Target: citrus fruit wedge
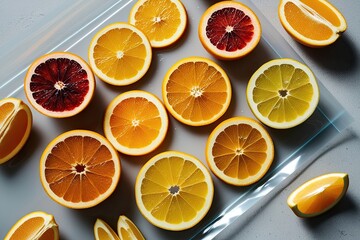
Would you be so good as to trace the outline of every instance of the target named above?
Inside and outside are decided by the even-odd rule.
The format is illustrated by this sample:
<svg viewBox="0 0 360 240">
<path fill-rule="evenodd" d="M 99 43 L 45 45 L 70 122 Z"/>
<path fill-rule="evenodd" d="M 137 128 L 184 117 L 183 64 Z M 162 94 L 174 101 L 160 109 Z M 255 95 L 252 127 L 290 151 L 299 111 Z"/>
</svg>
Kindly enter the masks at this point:
<svg viewBox="0 0 360 240">
<path fill-rule="evenodd" d="M 266 173 L 272 164 L 274 157 L 274 147 L 272 139 L 264 127 L 260 123 L 250 118 L 241 116 L 228 119 L 220 123 L 210 134 L 206 144 L 206 160 L 212 172 L 220 179 L 229 184 L 237 186 L 246 186 L 254 183 L 261 179 Z"/>
<path fill-rule="evenodd" d="M 32 114 L 30 109 L 22 100 L 15 98 L 6 98 L 1 100 L 0 101 L 0 164 L 4 163 L 12 158 L 22 149 L 26 142 L 29 137 L 32 127 Z"/>
<path fill-rule="evenodd" d="M 186 10 L 181 1 L 177 0 L 138 0 L 131 9 L 129 16 L 129 23 L 141 30 L 148 38 L 152 47 L 157 48 L 166 47 L 178 41 L 185 31 L 187 24 L 187 15 Z"/>
<path fill-rule="evenodd" d="M 104 221 L 103 220 L 98 218 L 95 223 L 94 226 L 94 232 L 95 240 L 120 240 L 120 239 L 113 229 Z"/>
<path fill-rule="evenodd" d="M 95 79 L 90 67 L 81 57 L 69 52 L 54 52 L 42 56 L 35 60 L 29 67 L 24 80 L 24 88 L 27 99 L 34 108 L 41 113 L 47 116 L 55 118 L 62 118 L 74 116 L 83 110 L 90 102 L 93 96 L 95 88 Z"/>
<path fill-rule="evenodd" d="M 327 211 L 336 205 L 340 201 L 347 191 L 349 182 L 348 174 L 344 173 L 328 173 L 330 174 L 325 174 L 312 179 L 306 182 L 300 186 L 293 192 L 289 196 L 287 200 L 288 205 L 297 216 L 305 218 L 317 216 Z"/>
<path fill-rule="evenodd" d="M 118 95 L 108 106 L 105 114 L 104 123 L 104 131 L 107 138 L 119 152 L 129 155 L 144 155 L 156 149 L 164 140 L 168 129 L 169 122 L 166 110 L 161 101 L 154 95 L 148 92 L 141 90 L 132 90 Z"/>
<path fill-rule="evenodd" d="M 49 240 L 59 240 L 59 233 L 58 226 L 55 220 L 53 215 L 41 211 L 37 211 L 33 212 L 27 214 L 17 221 L 10 230 L 5 237 L 4 240 L 26 240 L 30 239 Z"/>
<path fill-rule="evenodd" d="M 91 41 L 88 51 L 89 62 L 92 69 L 97 76 L 106 83 L 117 86 L 122 86 L 131 84 L 142 78 L 148 70 L 150 66 L 152 58 L 152 49 L 149 41 L 142 31 L 127 23 L 117 22 L 106 26 L 95 34 L 95 35 Z"/>
<path fill-rule="evenodd" d="M 211 124 L 222 116 L 227 110 L 231 100 L 232 93 L 230 81 L 225 71 L 216 63 L 206 58 L 198 57 L 189 57 L 180 60 L 169 69 L 164 78 L 162 86 L 162 94 L 165 106 L 168 110 L 178 121 L 191 126 L 201 126 Z"/>
<path fill-rule="evenodd" d="M 121 215 L 118 220 L 117 225 L 117 229 L 120 240 L 145 240 L 145 239 L 140 231 L 137 227 L 129 218 L 124 215 Z"/>
<path fill-rule="evenodd" d="M 285 129 L 297 126 L 309 118 L 313 113 L 318 105 L 320 94 L 316 78 L 308 66 L 293 59 L 274 59 L 264 64 L 253 74 L 248 83 L 246 91 L 246 95 L 248 104 L 253 113 L 261 122 L 270 127 L 280 129 Z"/>
<path fill-rule="evenodd" d="M 221 1 L 211 6 L 205 11 L 201 17 L 198 29 L 198 33 L 200 41 L 205 49 L 216 58 L 224 60 L 233 60 L 243 57 L 252 51 L 258 44 L 261 38 L 261 25 L 255 13 L 248 7 L 242 3 L 234 1 Z"/>
<path fill-rule="evenodd" d="M 40 179 L 45 191 L 53 200 L 62 205 L 69 208 L 79 209 L 88 208 L 96 205 L 103 201 L 112 194 L 118 184 L 121 169 L 119 157 L 116 151 L 107 139 L 98 133 L 86 130 L 71 130 L 60 135 L 48 144 L 41 157 L 40 164 Z"/>
<path fill-rule="evenodd" d="M 135 188 L 136 203 L 141 213 L 149 222 L 158 227 L 167 230 L 178 231 L 191 228 L 204 218 L 212 203 L 214 191 L 213 182 L 209 172 L 202 162 L 193 156 L 185 153 L 174 151 L 168 151 L 159 154 L 150 159 L 140 170 L 136 179 Z"/>
<path fill-rule="evenodd" d="M 278 13 L 280 21 L 285 30 L 297 41 L 309 47 L 322 47 L 327 46 L 336 41 L 347 28 L 346 20 L 339 10 L 334 7 L 329 1 L 323 0 L 281 0 L 278 9 Z"/>
</svg>

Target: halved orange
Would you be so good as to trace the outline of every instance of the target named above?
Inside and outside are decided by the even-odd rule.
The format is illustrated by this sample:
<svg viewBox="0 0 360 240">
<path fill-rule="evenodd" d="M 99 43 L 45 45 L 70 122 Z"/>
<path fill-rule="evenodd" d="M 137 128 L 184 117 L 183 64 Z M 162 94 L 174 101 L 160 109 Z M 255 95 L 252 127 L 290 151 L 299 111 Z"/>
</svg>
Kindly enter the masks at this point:
<svg viewBox="0 0 360 240">
<path fill-rule="evenodd" d="M 148 38 L 152 47 L 157 48 L 166 47 L 178 41 L 185 31 L 187 23 L 187 16 L 185 8 L 180 0 L 138 0 L 131 9 L 129 16 L 129 22 L 142 31 Z"/>
<path fill-rule="evenodd" d="M 103 220 L 98 218 L 95 223 L 94 226 L 94 232 L 95 240 L 120 240 L 119 236 L 117 235 L 116 234 L 114 230 Z"/>
<path fill-rule="evenodd" d="M 349 183 L 349 178 L 347 173 L 329 173 L 317 177 L 310 180 L 306 182 L 300 186 L 294 191 L 290 194 L 287 200 L 288 205 L 297 216 L 302 217 L 313 217 L 321 214 L 327 211 L 336 205 L 343 197 L 347 191 Z"/>
<path fill-rule="evenodd" d="M 150 159 L 140 170 L 136 179 L 135 190 L 136 202 L 139 209 L 143 216 L 152 224 L 160 228 L 174 231 L 178 231 L 188 229 L 192 227 L 202 220 L 210 208 L 213 199 L 214 189 L 212 178 L 208 170 L 201 161 L 191 155 L 185 153 L 174 151 L 168 151 L 159 154 Z"/>
<path fill-rule="evenodd" d="M 228 119 L 219 124 L 211 133 L 206 144 L 206 159 L 210 168 L 215 175 L 226 183 L 238 186 L 244 186 L 252 184 L 261 179 L 266 173 L 272 164 L 274 157 L 274 147 L 272 139 L 264 127 L 256 121 L 250 118 L 241 116 Z"/>
<path fill-rule="evenodd" d="M 46 193 L 55 201 L 65 207 L 79 209 L 92 207 L 103 201 L 110 196 L 117 186 L 120 176 L 121 169 L 120 160 L 116 151 L 107 139 L 98 133 L 86 130 L 71 130 L 60 135 L 48 144 L 41 157 L 40 164 L 40 179 Z"/>
<path fill-rule="evenodd" d="M 331 44 L 336 41 L 347 28 L 346 20 L 339 10 L 334 7 L 329 1 L 323 0 L 281 0 L 278 9 L 278 13 L 280 21 L 285 30 L 297 41 L 307 46 L 314 47 L 323 47 Z"/>
<path fill-rule="evenodd" d="M 17 221 L 9 231 L 3 240 L 26 240 L 30 239 L 49 240 L 59 240 L 59 233 L 58 226 L 55 220 L 53 215 L 41 211 L 32 212 L 27 214 Z"/>
<path fill-rule="evenodd" d="M 105 136 L 119 152 L 129 155 L 144 155 L 156 149 L 164 140 L 168 129 L 168 118 L 166 110 L 161 101 L 154 95 L 148 92 L 141 90 L 132 90 L 118 95 L 108 106 L 105 114 L 104 127 Z"/>
<path fill-rule="evenodd" d="M 121 215 L 118 220 L 117 227 L 117 231 L 119 236 L 121 240 L 145 240 L 141 232 L 135 224 L 129 218 L 124 215 Z"/>
<path fill-rule="evenodd" d="M 162 94 L 165 106 L 172 115 L 174 117 L 182 123 L 192 126 L 201 126 L 211 124 L 222 116 L 227 110 L 231 100 L 232 93 L 230 81 L 225 71 L 216 63 L 209 59 L 201 57 L 188 57 L 178 61 L 169 69 L 164 78 L 162 86 Z"/>
<path fill-rule="evenodd" d="M 0 101 L 0 164 L 4 163 L 12 158 L 22 149 L 26 142 L 29 137 L 32 127 L 32 114 L 30 108 L 22 100 L 15 98 L 6 98 L 1 100 Z"/>
</svg>

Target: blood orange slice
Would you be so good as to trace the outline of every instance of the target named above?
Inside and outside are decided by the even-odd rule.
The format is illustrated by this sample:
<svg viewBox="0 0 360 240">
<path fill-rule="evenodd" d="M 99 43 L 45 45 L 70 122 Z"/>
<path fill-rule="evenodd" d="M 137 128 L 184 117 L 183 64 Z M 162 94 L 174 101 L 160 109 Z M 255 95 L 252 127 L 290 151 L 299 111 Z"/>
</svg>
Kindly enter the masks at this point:
<svg viewBox="0 0 360 240">
<path fill-rule="evenodd" d="M 27 72 L 24 82 L 25 93 L 31 105 L 39 112 L 47 116 L 57 118 L 63 118 L 73 116 L 82 111 L 88 105 L 92 98 L 95 87 L 95 79 L 90 67 L 82 58 L 74 54 L 67 52 L 54 52 L 40 57 L 32 63 Z"/>
</svg>

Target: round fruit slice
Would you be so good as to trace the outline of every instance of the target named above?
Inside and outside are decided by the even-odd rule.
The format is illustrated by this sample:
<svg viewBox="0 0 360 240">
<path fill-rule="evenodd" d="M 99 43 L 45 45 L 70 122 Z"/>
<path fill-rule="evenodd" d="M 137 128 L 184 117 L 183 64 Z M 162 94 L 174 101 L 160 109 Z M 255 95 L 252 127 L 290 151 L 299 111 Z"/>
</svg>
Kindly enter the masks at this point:
<svg viewBox="0 0 360 240">
<path fill-rule="evenodd" d="M 108 25 L 102 29 L 93 37 L 88 50 L 89 63 L 95 74 L 102 80 L 112 85 L 121 86 L 128 85 L 137 81 L 143 77 L 148 70 L 150 66 L 152 58 L 152 49 L 149 41 L 142 31 L 127 23 L 123 23 L 119 22 Z"/>
<path fill-rule="evenodd" d="M 148 92 L 140 90 L 133 90 L 121 94 L 112 101 L 107 108 L 104 121 L 104 131 L 107 138 L 119 152 L 129 155 L 144 155 L 156 149 L 163 141 L 166 135 L 168 127 L 168 118 L 166 110 L 161 101 L 154 95 Z"/>
<path fill-rule="evenodd" d="M 305 65 L 293 59 L 276 59 L 268 62 L 261 66 L 252 76 L 248 83 L 246 91 L 247 101 L 254 115 L 263 123 L 273 128 L 281 129 L 285 129 L 297 126 L 309 118 L 315 110 L 319 101 L 319 89 L 316 78 L 310 69 Z"/>
<path fill-rule="evenodd" d="M 186 28 L 187 22 L 187 16 L 186 11 L 181 1 L 177 0 L 138 0 L 130 11 L 129 19 L 129 23 L 141 30 L 148 38 L 152 47 L 157 48 L 166 47 L 176 42 L 183 34 Z"/>
<path fill-rule="evenodd" d="M 114 230 L 104 221 L 100 219 L 97 219 L 94 225 L 94 230 L 95 240 L 120 240 L 120 239 L 116 234 Z"/>
<path fill-rule="evenodd" d="M 288 205 L 297 216 L 302 217 L 311 217 L 319 215 L 327 211 L 336 205 L 342 198 L 345 194 L 348 188 L 349 182 L 348 174 L 344 173 L 329 173 L 312 179 L 302 185 L 289 195 L 287 202 Z"/>
<path fill-rule="evenodd" d="M 347 24 L 345 19 L 338 9 L 337 9 L 326 0 L 281 0 L 278 9 L 278 14 L 282 25 L 287 32 L 297 41 L 307 46 L 314 47 L 323 47 L 331 44 L 336 41 L 347 28 Z"/>
<path fill-rule="evenodd" d="M 74 54 L 67 52 L 55 52 L 42 56 L 34 61 L 28 69 L 24 82 L 24 87 L 26 96 L 32 106 L 41 113 L 47 116 L 55 118 L 63 118 L 73 116 L 82 111 L 91 102 L 95 88 L 95 79 L 91 70 L 87 63 L 80 57 Z"/>
<path fill-rule="evenodd" d="M 261 25 L 255 13 L 248 7 L 241 3 L 234 1 L 221 1 L 209 7 L 203 14 L 200 20 L 198 31 L 200 41 L 206 50 L 211 54 L 217 58 L 225 60 L 231 60 L 238 59 L 248 54 L 256 47 L 260 40 L 261 36 Z"/>
<path fill-rule="evenodd" d="M 29 137 L 32 127 L 32 114 L 30 109 L 22 100 L 14 98 L 7 98 L 0 100 L 0 164 L 4 163 L 9 160 L 17 154 L 22 148 L 26 142 Z"/>
<path fill-rule="evenodd" d="M 226 120 L 221 123 L 213 130 L 208 139 L 206 146 L 206 156 L 207 162 L 210 168 L 215 175 L 225 182 L 237 186 L 246 186 L 254 183 L 261 179 L 266 173 L 272 164 L 274 157 L 274 147 L 273 142 L 270 136 L 260 123 L 250 118 L 244 117 L 235 117 Z"/>
<path fill-rule="evenodd" d="M 53 200 L 62 205 L 69 208 L 79 209 L 88 208 L 96 205 L 103 201 L 113 193 L 119 181 L 121 168 L 119 158 L 116 151 L 106 138 L 95 132 L 84 130 L 73 130 L 64 133 L 55 138 L 46 148 L 41 156 L 40 165 L 40 179 L 45 191 Z"/>
<path fill-rule="evenodd" d="M 145 240 L 145 239 L 140 231 L 137 227 L 130 219 L 123 215 L 121 215 L 118 220 L 117 227 L 118 234 L 120 238 L 120 239 L 127 240 Z"/>
<path fill-rule="evenodd" d="M 16 223 L 10 230 L 5 237 L 4 240 L 22 240 L 35 239 L 58 240 L 59 236 L 58 226 L 53 216 L 47 213 L 39 211 L 35 211 L 37 212 L 32 212 L 24 216 L 19 220 Z"/>
<path fill-rule="evenodd" d="M 222 116 L 227 110 L 231 100 L 232 93 L 230 80 L 224 70 L 214 62 L 208 59 L 200 57 L 189 57 L 181 60 L 176 63 L 169 69 L 164 78 L 162 86 L 162 92 L 164 103 L 169 112 L 178 120 L 185 124 L 193 126 L 201 126 L 211 124 Z"/>
<path fill-rule="evenodd" d="M 201 161 L 190 155 L 184 153 L 173 151 L 167 151 L 159 154 L 150 159 L 141 169 L 136 179 L 135 190 L 136 201 L 140 211 L 147 220 L 154 225 L 160 228 L 175 231 L 185 230 L 191 228 L 204 218 L 212 203 L 214 191 L 213 182 L 208 170 Z"/>
</svg>

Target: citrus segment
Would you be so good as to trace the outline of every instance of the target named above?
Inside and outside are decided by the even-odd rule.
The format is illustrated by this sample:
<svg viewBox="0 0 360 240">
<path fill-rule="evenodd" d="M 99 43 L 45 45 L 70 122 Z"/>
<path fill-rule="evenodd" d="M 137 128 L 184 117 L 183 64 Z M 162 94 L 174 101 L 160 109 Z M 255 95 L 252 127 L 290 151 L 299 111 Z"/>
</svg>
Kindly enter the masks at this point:
<svg viewBox="0 0 360 240">
<path fill-rule="evenodd" d="M 53 200 L 66 207 L 78 209 L 81 208 L 88 208 L 97 205 L 108 197 L 115 189 L 120 177 L 120 161 L 116 151 L 106 139 L 98 133 L 86 130 L 74 130 L 63 133 L 50 142 L 42 154 L 40 162 L 40 176 L 41 182 L 46 192 Z"/>
<path fill-rule="evenodd" d="M 199 39 L 206 50 L 211 54 L 220 59 L 229 60 L 238 59 L 248 54 L 256 47 L 260 40 L 261 36 L 261 25 L 255 13 L 248 7 L 241 3 L 233 1 L 221 1 L 209 7 L 202 15 L 198 29 Z"/>
<path fill-rule="evenodd" d="M 152 47 L 157 48 L 167 47 L 180 39 L 186 29 L 187 21 L 187 16 L 186 11 L 181 1 L 177 0 L 138 0 L 130 11 L 129 22 L 130 23 L 142 31 L 148 38 Z"/>
<path fill-rule="evenodd" d="M 145 240 L 145 239 L 140 231 L 137 227 L 129 218 L 124 215 L 121 215 L 118 220 L 117 227 L 118 234 L 121 240 Z"/>
<path fill-rule="evenodd" d="M 274 154 L 274 148 L 272 140 L 270 136 L 264 128 L 255 120 L 245 117 L 235 117 L 226 120 L 219 124 L 212 132 L 207 140 L 206 149 L 206 157 L 208 165 L 214 174 L 222 180 L 227 183 L 238 186 L 244 186 L 252 184 L 256 182 L 264 176 L 273 162 Z"/>
<path fill-rule="evenodd" d="M 33 62 L 30 66 L 25 77 L 24 86 L 26 96 L 32 106 L 41 113 L 47 116 L 55 118 L 62 118 L 74 116 L 86 108 L 92 99 L 95 88 L 95 79 L 91 70 L 87 63 L 80 57 L 72 53 L 66 52 L 53 52 L 40 57 Z"/>
<path fill-rule="evenodd" d="M 212 203 L 214 193 L 212 180 L 210 174 L 205 166 L 199 160 L 192 156 L 184 153 L 173 151 L 167 151 L 159 154 L 150 159 L 141 169 L 137 177 L 135 187 L 135 193 L 137 205 L 143 215 L 149 222 L 158 227 L 169 230 L 178 231 L 190 228 L 198 223 L 207 213 Z"/>
<path fill-rule="evenodd" d="M 348 175 L 345 173 L 329 173 L 312 179 L 308 181 L 299 187 L 293 192 L 289 196 L 287 202 L 289 206 L 297 216 L 302 217 L 311 217 L 319 215 L 325 212 L 330 209 L 338 203 L 342 198 L 345 194 L 348 188 L 349 182 Z"/>
<path fill-rule="evenodd" d="M 185 124 L 193 126 L 202 126 L 212 123 L 221 117 L 227 110 L 231 100 L 232 93 L 230 80 L 224 70 L 214 62 L 208 59 L 200 57 L 189 57 L 181 60 L 176 63 L 169 69 L 164 78 L 162 86 L 162 92 L 164 103 L 169 112 L 178 120 Z"/>
<path fill-rule="evenodd" d="M 95 35 L 91 41 L 88 51 L 89 63 L 95 74 L 102 80 L 110 84 L 118 86 L 128 85 L 137 81 L 142 78 L 149 69 L 152 57 L 152 51 L 151 46 L 146 36 L 139 30 L 135 27 L 127 23 L 118 22 L 108 25 L 95 34 Z"/>
<path fill-rule="evenodd" d="M 55 221 L 53 215 L 44 212 L 36 211 L 37 212 L 32 212 L 24 216 L 16 222 L 7 234 L 3 240 L 25 240 L 29 239 L 50 240 L 55 240 L 59 239 L 59 235 L 58 226 Z"/>
<path fill-rule="evenodd" d="M 32 114 L 30 109 L 22 100 L 14 98 L 6 98 L 1 100 L 0 101 L 0 164 L 4 163 L 14 157 L 22 148 L 25 144 L 30 134 L 32 127 Z"/>
<path fill-rule="evenodd" d="M 120 239 L 116 234 L 114 230 L 104 221 L 100 219 L 97 219 L 94 225 L 94 230 L 95 240 L 120 240 Z"/>
</svg>

